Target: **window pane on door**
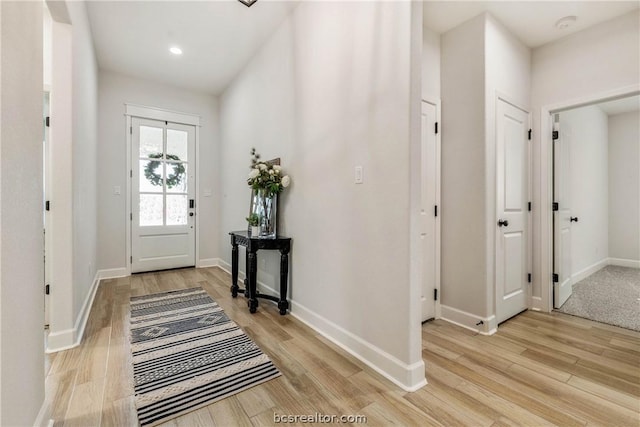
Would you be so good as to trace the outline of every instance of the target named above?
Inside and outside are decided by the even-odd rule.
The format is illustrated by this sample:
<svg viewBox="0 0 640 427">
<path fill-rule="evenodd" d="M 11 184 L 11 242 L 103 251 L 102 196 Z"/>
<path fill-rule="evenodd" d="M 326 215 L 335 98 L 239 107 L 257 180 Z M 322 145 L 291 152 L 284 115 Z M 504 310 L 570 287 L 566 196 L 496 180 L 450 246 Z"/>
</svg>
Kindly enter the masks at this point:
<svg viewBox="0 0 640 427">
<path fill-rule="evenodd" d="M 139 220 L 140 226 L 154 226 L 163 225 L 163 194 L 140 194 Z"/>
<path fill-rule="evenodd" d="M 163 192 L 163 161 L 147 160 L 140 160 L 139 171 L 139 192 Z"/>
<path fill-rule="evenodd" d="M 140 126 L 140 158 L 149 157 L 154 157 L 151 155 L 160 155 L 156 157 L 162 157 L 163 151 L 163 129 L 161 128 L 145 126 Z"/>
<path fill-rule="evenodd" d="M 188 147 L 187 143 L 188 139 L 188 135 L 187 132 L 178 130 L 171 129 L 167 129 L 167 159 L 172 160 L 176 160 L 187 161 L 188 159 L 187 153 Z"/>
<path fill-rule="evenodd" d="M 188 206 L 187 195 L 166 195 L 167 203 L 167 225 L 187 225 Z"/>
<path fill-rule="evenodd" d="M 176 163 L 166 162 L 167 178 L 167 193 L 187 193 L 187 163 Z"/>
</svg>

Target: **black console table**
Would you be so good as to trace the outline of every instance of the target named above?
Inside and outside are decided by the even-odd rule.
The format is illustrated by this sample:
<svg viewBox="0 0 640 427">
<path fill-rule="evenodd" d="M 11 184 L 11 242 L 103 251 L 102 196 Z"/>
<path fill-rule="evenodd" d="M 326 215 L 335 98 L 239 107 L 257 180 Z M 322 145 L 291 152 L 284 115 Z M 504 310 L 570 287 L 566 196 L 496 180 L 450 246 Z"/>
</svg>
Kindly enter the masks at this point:
<svg viewBox="0 0 640 427">
<path fill-rule="evenodd" d="M 285 315 L 289 306 L 287 299 L 288 265 L 288 255 L 290 251 L 291 242 L 291 238 L 280 236 L 273 238 L 261 238 L 253 237 L 246 231 L 235 231 L 229 233 L 231 237 L 232 253 L 232 284 L 230 289 L 233 298 L 237 297 L 238 292 L 243 292 L 248 299 L 248 305 L 251 313 L 255 313 L 258 306 L 258 298 L 268 299 L 277 302 L 280 314 Z M 257 251 L 261 249 L 274 250 L 279 250 L 281 254 L 280 271 L 280 298 L 269 295 L 258 293 L 256 288 L 257 272 Z M 246 247 L 246 264 L 247 274 L 244 282 L 245 286 L 244 290 L 239 288 L 238 283 L 238 245 Z"/>
</svg>

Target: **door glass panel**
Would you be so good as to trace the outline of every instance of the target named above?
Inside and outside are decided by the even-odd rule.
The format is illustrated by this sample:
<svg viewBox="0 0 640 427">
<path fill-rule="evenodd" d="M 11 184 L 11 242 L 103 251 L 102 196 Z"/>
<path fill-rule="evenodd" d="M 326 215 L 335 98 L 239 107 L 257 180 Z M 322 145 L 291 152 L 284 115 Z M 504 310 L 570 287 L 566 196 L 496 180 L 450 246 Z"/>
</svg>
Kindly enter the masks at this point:
<svg viewBox="0 0 640 427">
<path fill-rule="evenodd" d="M 167 178 L 167 193 L 187 193 L 187 163 L 174 163 L 166 162 Z"/>
<path fill-rule="evenodd" d="M 163 129 L 161 128 L 145 126 L 140 126 L 140 157 L 161 157 L 163 153 Z M 155 154 L 160 156 L 153 156 Z"/>
<path fill-rule="evenodd" d="M 188 136 L 187 132 L 178 130 L 171 129 L 167 129 L 167 159 L 174 160 L 178 160 L 187 161 L 187 146 Z"/>
<path fill-rule="evenodd" d="M 187 195 L 166 195 L 167 203 L 167 225 L 186 225 L 187 223 L 188 208 L 187 201 Z"/>
<path fill-rule="evenodd" d="M 150 160 L 140 160 L 139 175 L 139 192 L 157 192 L 161 193 L 163 189 L 163 168 L 162 161 Z"/>
<path fill-rule="evenodd" d="M 140 207 L 139 218 L 140 226 L 154 226 L 163 225 L 163 194 L 140 194 Z"/>
</svg>

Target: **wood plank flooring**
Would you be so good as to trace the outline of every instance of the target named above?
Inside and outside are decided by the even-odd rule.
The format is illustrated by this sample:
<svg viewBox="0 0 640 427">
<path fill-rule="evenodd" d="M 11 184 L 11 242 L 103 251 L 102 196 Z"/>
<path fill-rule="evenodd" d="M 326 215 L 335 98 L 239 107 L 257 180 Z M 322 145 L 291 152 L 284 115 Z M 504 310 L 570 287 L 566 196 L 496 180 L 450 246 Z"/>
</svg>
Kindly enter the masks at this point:
<svg viewBox="0 0 640 427">
<path fill-rule="evenodd" d="M 406 393 L 292 317 L 279 315 L 275 304 L 261 300 L 258 313 L 250 315 L 244 298 L 232 299 L 229 294 L 230 276 L 218 268 L 176 270 L 101 281 L 81 346 L 47 356 L 46 398 L 50 403 L 55 426 L 136 426 L 137 418 L 134 405 L 128 337 L 129 297 L 196 286 L 202 286 L 270 357 L 283 376 L 168 422 L 164 426 L 251 426 L 274 425 L 274 415 L 316 414 L 366 416 L 366 425 L 447 426 L 589 426 L 591 425 L 640 427 L 640 333 L 561 314 L 527 312 L 502 324 L 495 336 L 482 336 L 442 321 L 429 322 L 422 327 L 423 351 L 429 384 L 417 392 Z"/>
</svg>

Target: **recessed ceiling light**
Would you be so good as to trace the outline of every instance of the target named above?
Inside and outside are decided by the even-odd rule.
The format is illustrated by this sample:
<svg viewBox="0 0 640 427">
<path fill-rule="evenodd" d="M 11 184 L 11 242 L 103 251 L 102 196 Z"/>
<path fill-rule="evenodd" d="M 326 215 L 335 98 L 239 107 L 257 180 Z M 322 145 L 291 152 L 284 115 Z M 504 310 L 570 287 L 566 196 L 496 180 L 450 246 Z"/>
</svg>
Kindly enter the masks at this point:
<svg viewBox="0 0 640 427">
<path fill-rule="evenodd" d="M 573 26 L 577 20 L 577 16 L 567 16 L 560 19 L 555 23 L 555 27 L 556 29 L 563 30 Z"/>
<path fill-rule="evenodd" d="M 183 53 L 181 48 L 174 46 L 172 48 L 171 46 L 169 50 L 172 54 L 177 55 L 181 55 Z"/>
</svg>

